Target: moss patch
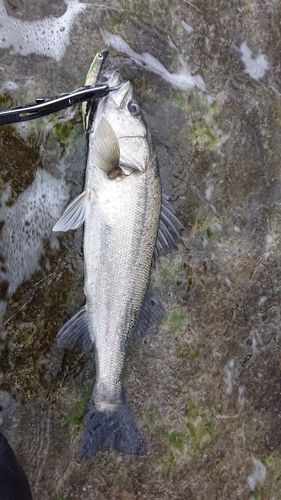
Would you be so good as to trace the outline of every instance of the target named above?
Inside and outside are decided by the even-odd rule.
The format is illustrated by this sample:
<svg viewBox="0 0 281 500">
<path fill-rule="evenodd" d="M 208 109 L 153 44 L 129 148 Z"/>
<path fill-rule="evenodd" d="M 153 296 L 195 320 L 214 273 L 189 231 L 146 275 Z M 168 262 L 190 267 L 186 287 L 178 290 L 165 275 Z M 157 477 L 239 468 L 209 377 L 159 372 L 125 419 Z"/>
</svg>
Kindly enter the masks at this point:
<svg viewBox="0 0 281 500">
<path fill-rule="evenodd" d="M 167 259 L 161 259 L 157 267 L 158 280 L 160 286 L 166 287 L 176 282 L 182 282 L 185 278 L 184 271 L 181 265 L 174 261 L 170 261 Z"/>
<path fill-rule="evenodd" d="M 148 418 L 150 423 L 153 424 L 155 420 L 156 414 L 157 416 L 158 411 L 157 407 L 154 405 L 152 404 L 147 408 L 146 413 L 146 414 Z"/>
<path fill-rule="evenodd" d="M 176 333 L 184 330 L 184 329 L 186 322 L 187 316 L 186 311 L 182 308 L 176 308 L 167 312 L 164 318 L 164 325 L 168 328 L 171 333 Z"/>
<path fill-rule="evenodd" d="M 184 445 L 186 444 L 186 439 L 184 435 L 177 431 L 173 431 L 169 432 L 167 431 L 163 431 L 163 435 L 170 447 L 175 449 L 179 451 L 181 453 L 183 453 L 184 449 Z"/>
<path fill-rule="evenodd" d="M 67 497 L 62 493 L 58 493 L 54 496 L 53 500 L 67 500 Z"/>
<path fill-rule="evenodd" d="M 183 91 L 176 89 L 172 89 L 172 92 L 173 98 L 177 106 L 182 109 L 186 109 L 187 106 L 185 93 Z"/>
<path fill-rule="evenodd" d="M 23 336 L 23 341 L 26 346 L 28 346 L 32 343 L 32 339 L 33 335 L 31 331 L 26 331 Z"/>
<path fill-rule="evenodd" d="M 92 390 L 93 389 L 89 389 L 84 392 L 83 393 L 79 401 L 75 404 L 73 408 L 70 412 L 67 417 L 68 423 L 69 423 L 71 427 L 80 427 L 82 423 L 83 419 L 84 413 L 89 402 Z"/>
<path fill-rule="evenodd" d="M 126 483 L 126 478 L 122 475 L 118 475 L 116 479 L 115 480 L 115 484 L 117 488 L 122 489 L 123 489 Z"/>
<path fill-rule="evenodd" d="M 68 142 L 73 126 L 72 126 L 67 123 L 56 123 L 53 127 L 53 132 L 54 136 L 58 143 L 66 145 Z"/>
<path fill-rule="evenodd" d="M 209 149 L 211 149 L 215 147 L 217 141 L 215 136 L 211 129 L 207 124 L 202 121 L 195 124 L 189 129 L 189 135 L 192 143 L 196 148 L 205 147 Z"/>
<path fill-rule="evenodd" d="M 200 409 L 198 405 L 193 400 L 189 399 L 186 404 L 186 420 L 184 425 L 181 430 L 162 430 L 162 438 L 164 441 L 164 449 L 163 458 L 160 463 L 162 470 L 163 477 L 167 480 L 169 480 L 173 474 L 177 473 L 181 470 L 185 470 L 189 462 L 198 454 L 210 443 L 213 433 L 213 424 Z"/>
<path fill-rule="evenodd" d="M 204 448 L 211 440 L 213 432 L 213 426 L 212 422 L 208 420 L 205 414 L 200 412 L 199 406 L 190 399 L 187 403 L 186 410 L 187 408 L 187 415 L 188 421 L 186 425 L 190 435 L 193 451 L 195 452 Z"/>
</svg>

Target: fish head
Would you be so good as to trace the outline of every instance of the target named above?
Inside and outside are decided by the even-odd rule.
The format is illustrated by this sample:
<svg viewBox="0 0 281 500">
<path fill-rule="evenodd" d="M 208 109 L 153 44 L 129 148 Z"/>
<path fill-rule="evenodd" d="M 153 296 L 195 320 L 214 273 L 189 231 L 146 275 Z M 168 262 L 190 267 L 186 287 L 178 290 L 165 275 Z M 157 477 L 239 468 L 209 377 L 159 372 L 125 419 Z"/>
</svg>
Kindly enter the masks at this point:
<svg viewBox="0 0 281 500">
<path fill-rule="evenodd" d="M 126 80 L 117 90 L 113 91 L 107 96 L 102 99 L 99 104 L 96 115 L 94 127 L 96 128 L 100 122 L 102 118 L 105 118 L 112 128 L 118 140 L 120 151 L 120 166 L 125 174 L 128 175 L 135 170 L 143 172 L 147 169 L 151 158 L 151 151 L 152 147 L 149 133 L 143 119 L 139 105 L 134 96 L 132 84 Z M 120 84 L 120 76 L 115 72 L 110 78 L 108 82 L 109 86 L 116 86 Z"/>
</svg>

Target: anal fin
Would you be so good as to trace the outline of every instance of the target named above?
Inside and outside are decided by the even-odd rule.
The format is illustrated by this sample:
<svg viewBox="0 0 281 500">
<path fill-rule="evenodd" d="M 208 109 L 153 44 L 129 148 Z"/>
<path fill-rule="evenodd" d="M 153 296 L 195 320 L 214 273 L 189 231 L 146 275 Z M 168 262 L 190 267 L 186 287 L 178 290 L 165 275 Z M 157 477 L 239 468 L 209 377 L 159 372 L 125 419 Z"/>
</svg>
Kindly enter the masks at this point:
<svg viewBox="0 0 281 500">
<path fill-rule="evenodd" d="M 94 344 L 91 338 L 88 326 L 87 320 L 86 309 L 84 305 L 67 323 L 66 322 L 63 326 L 59 331 L 57 335 L 58 347 L 72 349 L 75 347 L 78 347 L 85 351 L 89 351 L 94 348 Z"/>
<path fill-rule="evenodd" d="M 164 314 L 164 309 L 160 301 L 156 296 L 154 291 L 151 285 L 149 285 L 142 307 L 138 320 L 132 332 L 131 337 L 131 341 L 135 341 L 156 333 L 162 321 Z"/>
</svg>

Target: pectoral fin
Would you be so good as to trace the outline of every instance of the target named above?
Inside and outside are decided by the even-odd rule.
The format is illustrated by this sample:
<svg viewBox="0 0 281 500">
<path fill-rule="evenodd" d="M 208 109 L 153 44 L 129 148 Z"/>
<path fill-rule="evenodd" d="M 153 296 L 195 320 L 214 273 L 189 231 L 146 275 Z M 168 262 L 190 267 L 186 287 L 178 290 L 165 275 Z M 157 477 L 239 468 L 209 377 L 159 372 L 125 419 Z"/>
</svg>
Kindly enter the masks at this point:
<svg viewBox="0 0 281 500">
<path fill-rule="evenodd" d="M 95 145 L 93 153 L 94 155 L 94 160 L 95 165 L 108 174 L 108 176 L 114 178 L 114 172 L 120 170 L 119 167 L 120 150 L 118 140 L 116 135 L 113 129 L 107 120 L 103 116 L 99 123 L 95 133 L 94 140 L 94 145 Z"/>
<path fill-rule="evenodd" d="M 53 228 L 53 231 L 62 231 L 64 232 L 69 230 L 73 230 L 78 228 L 84 223 L 87 204 L 89 201 L 89 193 L 86 191 L 84 191 L 68 205 L 62 216 L 58 221 Z"/>
</svg>

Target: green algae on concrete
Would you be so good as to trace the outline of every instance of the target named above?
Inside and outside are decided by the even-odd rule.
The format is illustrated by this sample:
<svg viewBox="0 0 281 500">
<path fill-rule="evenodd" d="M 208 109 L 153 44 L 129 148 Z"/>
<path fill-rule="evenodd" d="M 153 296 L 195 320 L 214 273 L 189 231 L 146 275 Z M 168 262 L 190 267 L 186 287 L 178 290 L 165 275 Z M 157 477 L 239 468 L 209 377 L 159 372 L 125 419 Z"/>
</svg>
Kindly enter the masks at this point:
<svg viewBox="0 0 281 500">
<path fill-rule="evenodd" d="M 213 426 L 212 422 L 208 419 L 206 415 L 200 411 L 200 407 L 191 399 L 186 403 L 187 419 L 187 428 L 189 432 L 191 440 L 192 446 L 193 451 L 196 452 L 203 449 L 211 441 L 213 432 Z"/>
<path fill-rule="evenodd" d="M 26 346 L 29 346 L 32 342 L 33 337 L 33 333 L 30 331 L 26 331 L 23 336 L 23 341 Z"/>
<path fill-rule="evenodd" d="M 126 483 L 126 478 L 122 475 L 121 474 L 117 476 L 115 480 L 115 484 L 118 489 L 123 489 Z"/>
<path fill-rule="evenodd" d="M 53 500 L 68 500 L 66 496 L 62 493 L 58 493 L 54 496 Z"/>
<path fill-rule="evenodd" d="M 175 333 L 183 331 L 185 327 L 187 319 L 187 315 L 185 310 L 182 308 L 177 307 L 166 312 L 165 317 L 164 315 L 163 325 L 166 326 L 171 333 Z"/>
<path fill-rule="evenodd" d="M 180 451 L 178 452 L 183 453 L 184 449 L 184 445 L 186 444 L 186 438 L 184 435 L 177 431 L 173 431 L 167 432 L 169 431 L 163 431 L 163 435 L 170 447 L 174 449 Z"/>
<path fill-rule="evenodd" d="M 165 258 L 161 258 L 157 266 L 156 272 L 153 277 L 153 280 L 155 284 L 163 287 L 167 287 L 173 283 L 184 280 L 185 278 L 184 272 L 182 268 L 182 264 L 178 261 Z"/>
<path fill-rule="evenodd" d="M 146 414 L 151 425 L 152 424 L 156 421 L 155 420 L 156 416 L 158 413 L 159 412 L 157 406 L 153 404 L 150 404 L 146 410 Z"/>
<path fill-rule="evenodd" d="M 162 460 L 160 462 L 163 478 L 168 481 L 175 472 L 183 469 L 186 464 L 188 459 L 188 455 L 186 453 L 186 447 L 187 443 L 186 436 L 182 433 L 178 431 L 172 431 L 162 430 L 162 438 L 164 442 L 164 451 Z"/>
<path fill-rule="evenodd" d="M 212 149 L 216 146 L 217 140 L 209 125 L 203 122 L 198 122 L 192 126 L 189 130 L 189 137 L 192 143 L 196 148 L 205 147 L 208 149 Z"/>
<path fill-rule="evenodd" d="M 53 133 L 55 138 L 58 143 L 66 145 L 68 143 L 70 135 L 73 129 L 72 125 L 66 122 L 61 122 L 63 123 L 57 122 L 53 127 Z"/>
<path fill-rule="evenodd" d="M 179 107 L 181 109 L 187 109 L 187 105 L 186 94 L 182 91 L 178 89 L 172 89 L 172 94 L 175 102 L 178 108 Z"/>
<path fill-rule="evenodd" d="M 192 358 L 191 356 L 192 361 L 197 361 L 199 358 L 200 356 L 200 352 L 197 348 L 196 350 L 192 356 Z"/>
<path fill-rule="evenodd" d="M 162 437 L 164 440 L 164 456 L 160 463 L 161 465 L 163 476 L 166 480 L 170 480 L 171 476 L 185 470 L 189 463 L 207 447 L 211 443 L 213 432 L 213 424 L 200 409 L 199 405 L 195 403 L 192 399 L 189 399 L 186 404 L 186 410 L 185 427 L 182 431 L 176 430 L 162 430 Z"/>
<path fill-rule="evenodd" d="M 69 423 L 71 427 L 79 427 L 82 425 L 84 413 L 88 405 L 92 391 L 92 389 L 88 389 L 82 393 L 80 400 L 76 402 L 73 408 L 69 413 L 67 417 L 68 423 Z"/>
</svg>

